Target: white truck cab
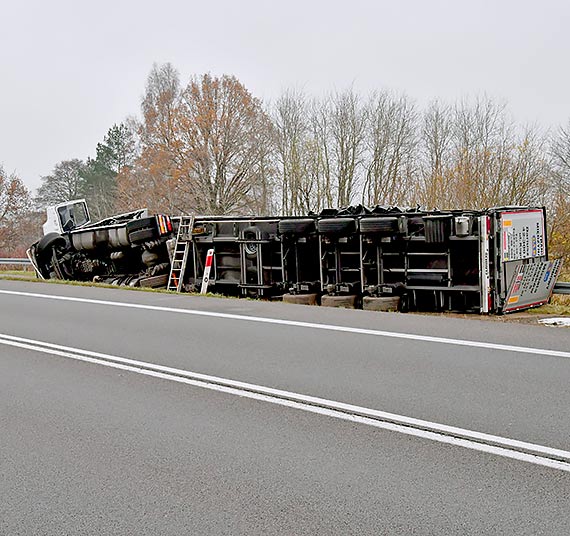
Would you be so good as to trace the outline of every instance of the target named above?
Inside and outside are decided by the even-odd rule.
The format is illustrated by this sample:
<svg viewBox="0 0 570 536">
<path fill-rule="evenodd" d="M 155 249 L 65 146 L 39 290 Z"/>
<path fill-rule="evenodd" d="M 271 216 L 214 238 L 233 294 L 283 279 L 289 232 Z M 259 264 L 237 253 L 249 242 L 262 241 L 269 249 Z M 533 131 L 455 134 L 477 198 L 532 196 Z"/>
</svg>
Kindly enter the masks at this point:
<svg viewBox="0 0 570 536">
<path fill-rule="evenodd" d="M 87 205 L 85 199 L 79 199 L 52 206 L 46 208 L 47 219 L 43 226 L 43 232 L 44 236 L 53 232 L 60 234 L 79 228 L 90 223 L 90 217 Z"/>
</svg>

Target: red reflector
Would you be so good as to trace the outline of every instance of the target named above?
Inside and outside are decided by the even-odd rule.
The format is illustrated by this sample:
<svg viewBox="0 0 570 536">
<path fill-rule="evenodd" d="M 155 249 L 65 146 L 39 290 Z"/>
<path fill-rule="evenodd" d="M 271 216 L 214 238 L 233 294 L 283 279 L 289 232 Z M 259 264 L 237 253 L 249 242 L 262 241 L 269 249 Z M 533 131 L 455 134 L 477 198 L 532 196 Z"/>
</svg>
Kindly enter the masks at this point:
<svg viewBox="0 0 570 536">
<path fill-rule="evenodd" d="M 211 267 L 213 258 L 214 250 L 209 250 L 207 254 L 205 266 L 206 268 Z"/>
</svg>

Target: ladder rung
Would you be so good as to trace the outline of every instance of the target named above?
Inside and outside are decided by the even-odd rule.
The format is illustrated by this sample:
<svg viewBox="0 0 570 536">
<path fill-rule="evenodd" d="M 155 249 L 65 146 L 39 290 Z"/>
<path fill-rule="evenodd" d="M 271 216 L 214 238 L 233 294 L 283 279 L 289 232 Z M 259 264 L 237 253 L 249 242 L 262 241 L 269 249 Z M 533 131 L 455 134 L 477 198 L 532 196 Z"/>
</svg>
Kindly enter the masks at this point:
<svg viewBox="0 0 570 536">
<path fill-rule="evenodd" d="M 170 290 L 180 291 L 182 286 L 182 280 L 188 259 L 189 248 L 192 241 L 192 232 L 194 225 L 194 216 L 182 217 L 179 225 L 176 240 L 167 287 Z"/>
</svg>

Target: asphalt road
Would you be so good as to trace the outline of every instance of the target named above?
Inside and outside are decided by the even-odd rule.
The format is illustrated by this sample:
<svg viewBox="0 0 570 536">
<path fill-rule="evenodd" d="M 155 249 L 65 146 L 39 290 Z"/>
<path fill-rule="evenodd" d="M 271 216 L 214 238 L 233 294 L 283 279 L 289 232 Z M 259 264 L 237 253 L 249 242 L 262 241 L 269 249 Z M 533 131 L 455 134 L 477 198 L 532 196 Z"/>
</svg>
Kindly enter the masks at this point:
<svg viewBox="0 0 570 536">
<path fill-rule="evenodd" d="M 188 385 L 0 344 L 0 534 L 284 534 L 534 534 L 570 534 L 570 473 L 512 459 Z M 119 307 L 112 304 L 57 300 L 0 292 L 0 334 L 59 344 L 325 398 L 570 451 L 570 359 L 566 357 L 372 335 L 360 333 L 160 310 Z M 570 330 L 486 321 L 324 309 L 280 304 L 18 282 L 0 281 L 0 290 L 241 315 L 389 331 L 569 352 Z"/>
</svg>

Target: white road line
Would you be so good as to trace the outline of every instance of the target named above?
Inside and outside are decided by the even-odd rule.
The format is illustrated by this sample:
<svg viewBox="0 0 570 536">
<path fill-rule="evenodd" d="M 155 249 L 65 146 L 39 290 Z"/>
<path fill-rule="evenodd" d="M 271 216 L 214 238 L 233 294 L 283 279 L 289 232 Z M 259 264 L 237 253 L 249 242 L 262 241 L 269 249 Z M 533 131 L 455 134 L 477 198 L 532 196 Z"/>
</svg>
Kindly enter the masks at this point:
<svg viewBox="0 0 570 536">
<path fill-rule="evenodd" d="M 413 334 L 326 324 L 271 318 L 198 310 L 150 305 L 83 298 L 16 291 L 0 290 L 0 294 L 14 295 L 34 298 L 81 303 L 173 313 L 260 323 L 348 333 L 427 342 L 510 352 L 522 353 L 555 357 L 570 358 L 570 352 L 539 348 L 528 347 L 459 339 Z"/>
<path fill-rule="evenodd" d="M 431 422 L 321 398 L 189 371 L 97 352 L 3 334 L 0 334 L 0 344 L 39 352 L 105 366 L 221 392 L 337 418 L 426 439 L 510 458 L 560 470 L 570 472 L 570 451 L 558 449 Z"/>
</svg>

